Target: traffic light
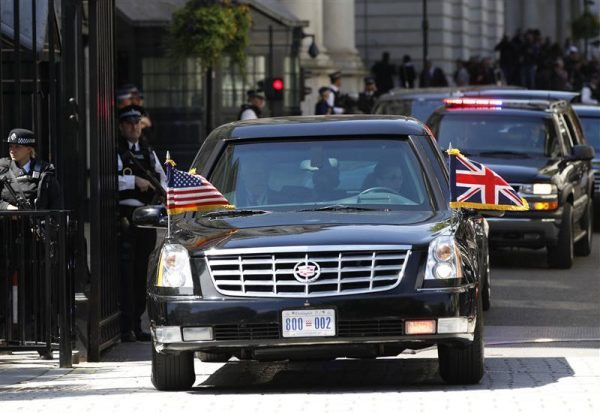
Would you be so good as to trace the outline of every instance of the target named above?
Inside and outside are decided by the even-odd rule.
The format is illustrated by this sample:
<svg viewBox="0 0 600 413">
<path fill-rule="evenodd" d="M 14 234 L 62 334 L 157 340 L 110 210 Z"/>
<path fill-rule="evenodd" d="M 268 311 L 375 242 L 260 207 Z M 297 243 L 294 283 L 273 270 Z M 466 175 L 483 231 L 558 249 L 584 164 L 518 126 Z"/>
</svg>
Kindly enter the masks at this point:
<svg viewBox="0 0 600 413">
<path fill-rule="evenodd" d="M 282 101 L 284 92 L 285 86 L 283 79 L 278 77 L 273 78 L 265 79 L 264 84 L 263 82 L 265 97 L 266 95 L 267 100 L 274 101 Z"/>
</svg>

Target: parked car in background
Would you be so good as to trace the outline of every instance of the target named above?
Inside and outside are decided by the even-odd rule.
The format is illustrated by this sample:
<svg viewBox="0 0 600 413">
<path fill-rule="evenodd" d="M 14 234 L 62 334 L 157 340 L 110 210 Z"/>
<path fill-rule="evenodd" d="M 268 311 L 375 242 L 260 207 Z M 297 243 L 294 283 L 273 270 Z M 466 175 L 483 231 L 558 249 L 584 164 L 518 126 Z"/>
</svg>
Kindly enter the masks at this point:
<svg viewBox="0 0 600 413">
<path fill-rule="evenodd" d="M 490 306 L 490 280 L 486 222 L 479 211 L 450 211 L 448 173 L 444 158 L 428 128 L 414 119 L 403 117 L 350 116 L 281 118 L 230 123 L 212 131 L 192 163 L 237 209 L 177 216 L 172 223 L 171 233 L 150 260 L 148 310 L 153 338 L 152 381 L 159 390 L 184 390 L 194 385 L 194 352 L 202 361 L 226 361 L 233 355 L 241 359 L 268 360 L 394 356 L 406 349 L 418 349 L 437 344 L 441 377 L 448 383 L 478 383 L 483 373 L 482 310 Z M 139 208 L 134 219 L 138 225 L 162 225 L 160 206 Z"/>
<path fill-rule="evenodd" d="M 596 105 L 591 105 L 575 104 L 573 107 L 581 122 L 584 132 L 584 134 L 589 145 L 593 146 L 595 150 L 595 157 L 591 164 L 594 171 L 594 203 L 595 209 L 594 220 L 596 229 L 600 229 L 600 106 Z"/>
<path fill-rule="evenodd" d="M 459 97 L 470 92 L 476 93 L 488 90 L 518 90 L 521 88 L 510 86 L 501 87 L 494 85 L 487 85 L 483 86 L 450 87 L 428 88 L 417 88 L 411 89 L 397 88 L 379 97 L 377 102 L 373 110 L 373 114 L 388 115 L 401 115 L 413 117 L 423 122 L 427 120 L 434 110 L 443 105 L 443 99 L 451 97 Z"/>
<path fill-rule="evenodd" d="M 507 212 L 502 218 L 489 218 L 491 246 L 514 246 L 536 248 L 547 248 L 548 265 L 558 268 L 571 268 L 574 255 L 590 255 L 592 239 L 592 195 L 594 191 L 593 171 L 590 164 L 595 152 L 587 143 L 580 122 L 571 105 L 563 100 L 506 100 L 498 98 L 447 98 L 445 106 L 437 109 L 427 121 L 442 148 L 455 147 L 471 159 L 489 166 L 502 177 L 529 202 L 531 210 L 526 212 Z"/>
</svg>

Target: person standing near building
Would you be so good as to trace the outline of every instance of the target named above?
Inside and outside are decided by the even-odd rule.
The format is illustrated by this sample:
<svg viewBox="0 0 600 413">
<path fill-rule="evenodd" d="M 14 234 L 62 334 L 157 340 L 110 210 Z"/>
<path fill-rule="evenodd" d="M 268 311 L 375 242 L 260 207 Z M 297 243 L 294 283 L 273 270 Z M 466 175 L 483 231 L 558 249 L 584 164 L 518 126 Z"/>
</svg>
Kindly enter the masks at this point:
<svg viewBox="0 0 600 413">
<path fill-rule="evenodd" d="M 370 77 L 366 77 L 364 80 L 364 90 L 359 95 L 357 106 L 359 110 L 363 113 L 368 114 L 372 113 L 373 108 L 377 99 L 379 95 L 374 78 Z"/>
<path fill-rule="evenodd" d="M 399 73 L 400 87 L 407 88 L 415 88 L 416 72 L 411 60 L 411 56 L 407 54 L 408 55 L 404 55 L 402 64 L 399 67 Z"/>
<path fill-rule="evenodd" d="M 117 148 L 118 185 L 119 193 L 119 207 L 121 222 L 120 246 L 121 260 L 121 284 L 120 305 L 122 314 L 121 335 L 122 341 L 150 341 L 150 333 L 141 330 L 141 317 L 145 310 L 146 300 L 146 282 L 148 258 L 156 243 L 156 230 L 137 227 L 132 222 L 133 211 L 138 207 L 153 203 L 161 191 L 157 186 L 166 187 L 166 176 L 156 155 L 142 135 L 141 121 L 143 109 L 133 104 L 120 109 L 118 113 L 120 135 Z"/>
<path fill-rule="evenodd" d="M 586 104 L 600 104 L 600 72 L 595 72 L 591 74 L 589 82 L 585 83 L 581 91 L 581 103 Z"/>
<path fill-rule="evenodd" d="M 247 98 L 247 103 L 243 104 L 240 111 L 238 116 L 238 120 L 244 120 L 257 119 L 261 117 L 261 112 L 264 107 L 265 103 L 265 96 L 261 93 L 254 90 L 250 90 L 246 92 Z"/>
<path fill-rule="evenodd" d="M 341 114 L 345 113 L 341 91 L 342 78 L 342 74 L 339 70 L 335 72 L 328 75 L 332 84 L 328 85 L 331 92 L 327 99 L 328 104 L 332 107 L 333 114 Z"/>
<path fill-rule="evenodd" d="M 60 189 L 53 165 L 37 158 L 35 149 L 36 145 L 36 138 L 32 131 L 25 129 L 12 129 L 6 141 L 9 146 L 9 157 L 0 159 L 0 210 L 22 210 L 33 209 L 37 210 L 50 209 L 60 209 L 62 204 Z"/>
<path fill-rule="evenodd" d="M 394 83 L 393 79 L 395 72 L 395 67 L 390 61 L 390 56 L 389 52 L 383 52 L 381 60 L 376 62 L 371 68 L 371 72 L 374 76 L 377 87 L 380 93 L 386 93 L 394 87 Z"/>
<path fill-rule="evenodd" d="M 440 68 L 432 65 L 431 61 L 427 60 L 423 69 L 420 75 L 419 83 L 420 87 L 444 87 L 448 86 L 448 82 L 445 75 L 444 71 Z"/>
<path fill-rule="evenodd" d="M 333 108 L 329 105 L 328 101 L 331 94 L 331 90 L 328 86 L 324 86 L 319 89 L 319 100 L 315 106 L 315 115 L 329 115 L 333 113 Z"/>
</svg>

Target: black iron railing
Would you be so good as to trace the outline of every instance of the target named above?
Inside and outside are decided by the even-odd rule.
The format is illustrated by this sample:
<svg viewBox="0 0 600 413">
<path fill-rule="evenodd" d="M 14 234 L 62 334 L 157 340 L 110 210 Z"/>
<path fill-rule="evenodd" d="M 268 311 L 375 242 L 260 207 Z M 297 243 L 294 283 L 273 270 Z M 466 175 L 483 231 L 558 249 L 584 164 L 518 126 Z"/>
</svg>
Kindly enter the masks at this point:
<svg viewBox="0 0 600 413">
<path fill-rule="evenodd" d="M 76 233 L 68 211 L 0 211 L 0 351 L 37 351 L 43 356 L 51 359 L 53 350 L 59 350 L 60 367 L 72 367 L 72 356 L 74 293 L 73 286 L 74 258 L 71 253 L 72 234 Z"/>
</svg>

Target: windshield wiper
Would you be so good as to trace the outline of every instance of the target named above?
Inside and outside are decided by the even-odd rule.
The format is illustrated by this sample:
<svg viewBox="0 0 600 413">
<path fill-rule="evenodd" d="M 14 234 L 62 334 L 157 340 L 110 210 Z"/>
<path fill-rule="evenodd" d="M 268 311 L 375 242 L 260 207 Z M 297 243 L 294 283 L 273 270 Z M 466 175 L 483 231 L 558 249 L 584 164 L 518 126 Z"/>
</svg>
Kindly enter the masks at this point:
<svg viewBox="0 0 600 413">
<path fill-rule="evenodd" d="M 316 208 L 298 210 L 298 212 L 324 211 L 378 211 L 378 209 L 353 206 L 339 205 L 330 205 Z M 387 211 L 387 209 L 384 210 Z"/>
<path fill-rule="evenodd" d="M 510 156 L 523 158 L 527 158 L 532 157 L 528 154 L 523 152 L 519 152 L 506 150 L 495 150 L 493 151 L 483 151 L 478 153 L 477 155 L 482 156 Z"/>
<path fill-rule="evenodd" d="M 227 210 L 208 212 L 200 215 L 203 218 L 211 218 L 230 217 L 247 216 L 264 214 L 269 212 L 264 210 L 246 209 L 233 209 L 231 210 Z"/>
</svg>

